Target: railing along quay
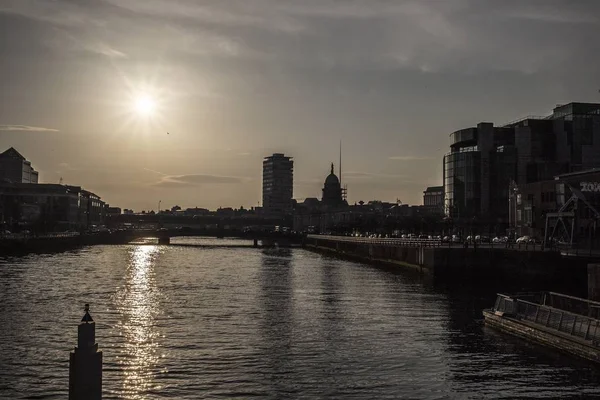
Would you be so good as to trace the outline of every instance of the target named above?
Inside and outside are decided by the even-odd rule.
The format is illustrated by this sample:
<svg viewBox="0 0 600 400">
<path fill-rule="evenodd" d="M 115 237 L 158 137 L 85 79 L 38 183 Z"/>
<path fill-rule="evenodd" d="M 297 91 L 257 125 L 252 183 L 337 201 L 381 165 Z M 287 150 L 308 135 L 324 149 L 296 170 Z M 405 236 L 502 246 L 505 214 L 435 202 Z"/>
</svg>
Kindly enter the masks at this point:
<svg viewBox="0 0 600 400">
<path fill-rule="evenodd" d="M 7 234 L 0 234 L 0 240 L 13 240 L 36 239 L 43 239 L 66 238 L 70 238 L 80 236 L 80 232 L 57 232 L 55 233 L 41 234 L 37 235 L 33 234 L 15 233 Z"/>
<path fill-rule="evenodd" d="M 381 245 L 405 247 L 439 247 L 448 246 L 448 243 L 442 242 L 441 240 L 431 239 L 413 239 L 391 238 L 375 238 L 355 237 L 345 236 L 323 235 L 307 235 L 307 239 L 326 240 L 340 242 Z"/>
<path fill-rule="evenodd" d="M 464 241 L 459 242 L 443 241 L 440 239 L 416 239 L 394 238 L 379 238 L 357 237 L 346 236 L 324 235 L 317 235 L 313 234 L 306 237 L 310 239 L 363 244 L 370 244 L 403 247 L 420 247 L 443 248 L 460 248 L 465 247 Z M 507 249 L 521 251 L 558 251 L 558 249 L 543 249 L 542 244 L 524 243 L 508 243 L 504 242 L 498 243 L 491 242 L 487 243 L 477 242 L 476 244 L 472 242 L 468 242 L 466 247 L 471 248 L 500 249 Z"/>
<path fill-rule="evenodd" d="M 550 297 L 562 297 L 579 300 L 585 302 L 584 300 L 552 292 L 543 295 L 542 304 L 538 304 L 521 298 L 498 294 L 495 306 L 493 310 L 515 316 L 519 319 L 531 322 L 562 333 L 590 341 L 594 345 L 600 347 L 600 321 L 594 318 L 544 304 Z M 600 303 L 587 300 L 589 313 L 597 315 Z"/>
</svg>

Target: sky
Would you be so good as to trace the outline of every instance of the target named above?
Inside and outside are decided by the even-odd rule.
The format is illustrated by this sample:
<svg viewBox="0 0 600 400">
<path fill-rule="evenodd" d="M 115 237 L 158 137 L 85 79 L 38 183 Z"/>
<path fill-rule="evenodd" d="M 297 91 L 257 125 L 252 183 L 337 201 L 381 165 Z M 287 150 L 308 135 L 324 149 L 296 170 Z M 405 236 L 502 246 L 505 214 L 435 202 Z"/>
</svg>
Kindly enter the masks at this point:
<svg viewBox="0 0 600 400">
<path fill-rule="evenodd" d="M 0 151 L 13 146 L 27 158 L 40 173 L 40 182 L 79 185 L 96 193 L 112 205 L 138 210 L 172 206 L 217 208 L 259 205 L 261 198 L 262 158 L 278 151 L 294 158 L 294 198 L 319 197 L 331 162 L 338 163 L 339 141 L 343 143 L 342 181 L 348 188 L 348 202 L 379 200 L 421 205 L 424 188 L 442 183 L 442 157 L 449 149 L 449 133 L 485 121 L 500 125 L 525 116 L 550 114 L 557 103 L 600 102 L 600 0 L 151 0 L 0 0 Z"/>
</svg>

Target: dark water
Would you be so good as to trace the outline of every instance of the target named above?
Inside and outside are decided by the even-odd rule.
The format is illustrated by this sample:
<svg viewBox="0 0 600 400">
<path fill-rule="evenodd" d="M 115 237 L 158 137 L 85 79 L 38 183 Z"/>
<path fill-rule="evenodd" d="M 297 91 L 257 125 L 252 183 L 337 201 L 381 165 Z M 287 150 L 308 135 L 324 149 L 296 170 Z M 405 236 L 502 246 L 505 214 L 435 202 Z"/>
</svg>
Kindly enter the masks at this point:
<svg viewBox="0 0 600 400">
<path fill-rule="evenodd" d="M 600 397 L 600 374 L 589 364 L 513 339 L 482 327 L 479 310 L 493 294 L 483 290 L 474 295 L 462 290 L 439 290 L 405 275 L 326 257 L 302 250 L 210 249 L 171 246 L 131 245 L 98 247 L 52 255 L 38 255 L 0 260 L 0 399 L 66 399 L 68 383 L 68 355 L 76 341 L 76 326 L 82 315 L 82 305 L 89 301 L 97 326 L 97 339 L 104 353 L 104 399 L 299 398 L 376 399 L 587 398 Z"/>
</svg>

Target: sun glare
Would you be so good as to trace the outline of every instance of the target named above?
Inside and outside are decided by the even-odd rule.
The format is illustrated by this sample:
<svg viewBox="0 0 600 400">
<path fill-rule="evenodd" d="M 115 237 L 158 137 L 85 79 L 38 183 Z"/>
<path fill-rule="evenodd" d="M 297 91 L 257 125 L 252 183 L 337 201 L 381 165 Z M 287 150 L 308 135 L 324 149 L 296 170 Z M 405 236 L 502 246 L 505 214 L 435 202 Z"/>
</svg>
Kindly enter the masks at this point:
<svg viewBox="0 0 600 400">
<path fill-rule="evenodd" d="M 139 96 L 135 101 L 135 109 L 138 114 L 144 116 L 148 116 L 152 115 L 155 109 L 155 103 L 153 99 L 147 96 Z"/>
</svg>

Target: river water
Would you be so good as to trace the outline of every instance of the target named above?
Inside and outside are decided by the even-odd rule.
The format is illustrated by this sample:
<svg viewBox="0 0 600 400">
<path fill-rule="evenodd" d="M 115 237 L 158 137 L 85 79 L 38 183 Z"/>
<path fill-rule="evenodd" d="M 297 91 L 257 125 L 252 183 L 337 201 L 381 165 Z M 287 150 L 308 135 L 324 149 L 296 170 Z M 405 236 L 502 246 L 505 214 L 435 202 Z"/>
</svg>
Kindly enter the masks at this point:
<svg viewBox="0 0 600 400">
<path fill-rule="evenodd" d="M 600 374 L 592 365 L 490 330 L 481 324 L 481 308 L 493 301 L 493 289 L 440 289 L 405 274 L 332 258 L 299 249 L 272 249 L 166 246 L 134 244 L 121 246 L 97 246 L 64 253 L 0 259 L 0 399 L 67 399 L 69 353 L 76 344 L 77 325 L 83 314 L 83 304 L 88 302 L 97 325 L 96 337 L 104 356 L 104 399 L 224 399 L 235 398 L 372 399 L 591 398 L 600 395 Z M 245 242 L 188 238 L 187 244 L 240 244 Z"/>
</svg>

